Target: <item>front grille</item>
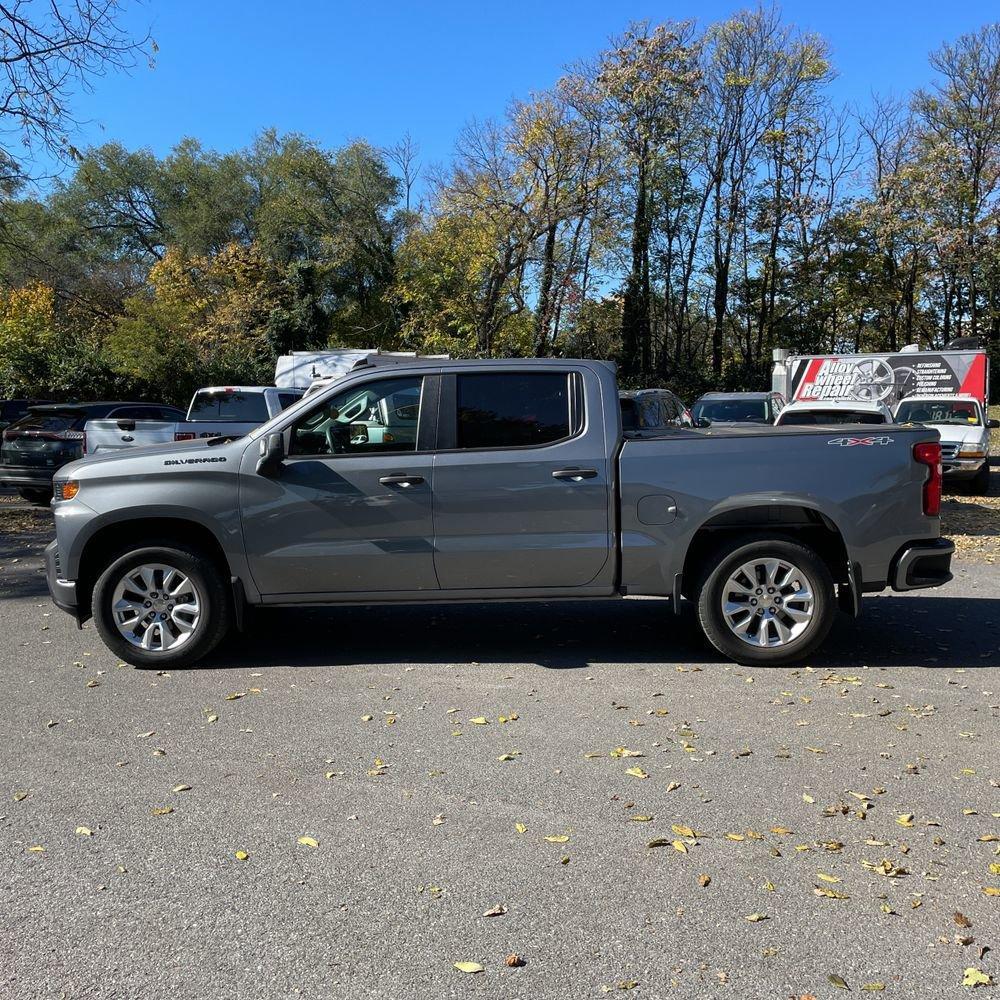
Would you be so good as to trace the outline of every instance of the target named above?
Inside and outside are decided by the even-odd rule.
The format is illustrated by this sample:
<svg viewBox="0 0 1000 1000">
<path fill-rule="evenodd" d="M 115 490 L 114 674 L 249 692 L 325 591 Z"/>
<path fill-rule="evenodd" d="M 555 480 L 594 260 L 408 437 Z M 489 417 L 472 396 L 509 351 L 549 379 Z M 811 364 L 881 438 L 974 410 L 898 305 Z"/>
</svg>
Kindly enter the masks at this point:
<svg viewBox="0 0 1000 1000">
<path fill-rule="evenodd" d="M 958 457 L 959 445 L 956 443 L 941 443 L 941 453 L 942 459 L 954 459 Z"/>
</svg>

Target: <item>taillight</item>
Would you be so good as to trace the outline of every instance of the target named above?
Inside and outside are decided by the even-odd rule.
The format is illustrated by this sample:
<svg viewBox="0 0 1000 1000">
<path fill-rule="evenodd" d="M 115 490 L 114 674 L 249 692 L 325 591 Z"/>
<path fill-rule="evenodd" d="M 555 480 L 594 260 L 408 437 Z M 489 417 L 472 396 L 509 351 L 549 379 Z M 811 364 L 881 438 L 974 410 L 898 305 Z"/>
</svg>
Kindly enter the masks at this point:
<svg viewBox="0 0 1000 1000">
<path fill-rule="evenodd" d="M 196 436 L 194 432 L 175 432 L 174 440 L 178 442 L 180 441 L 193 440 Z"/>
<path fill-rule="evenodd" d="M 923 487 L 923 513 L 928 516 L 940 516 L 942 485 L 941 447 L 939 442 L 923 442 L 915 445 L 913 451 L 914 460 L 929 467 L 929 473 Z"/>
</svg>

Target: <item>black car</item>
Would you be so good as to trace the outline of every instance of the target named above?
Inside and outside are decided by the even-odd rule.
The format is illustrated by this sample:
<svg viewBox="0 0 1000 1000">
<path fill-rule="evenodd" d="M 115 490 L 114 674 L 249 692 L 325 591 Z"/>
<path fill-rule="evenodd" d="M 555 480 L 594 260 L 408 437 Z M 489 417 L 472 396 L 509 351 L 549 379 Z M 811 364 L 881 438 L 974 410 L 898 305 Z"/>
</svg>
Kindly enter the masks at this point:
<svg viewBox="0 0 1000 1000">
<path fill-rule="evenodd" d="M 0 485 L 16 487 L 23 498 L 36 503 L 47 503 L 51 500 L 53 474 L 62 466 L 81 457 L 85 450 L 85 425 L 90 419 L 113 418 L 172 420 L 183 419 L 184 413 L 171 405 L 134 402 L 105 401 L 88 403 L 48 404 L 31 407 L 26 415 L 12 423 L 3 433 L 0 448 Z"/>
<path fill-rule="evenodd" d="M 634 435 L 644 432 L 654 432 L 672 427 L 692 427 L 691 414 L 679 396 L 667 389 L 641 389 L 639 390 L 624 390 L 619 393 L 623 430 Z"/>
<path fill-rule="evenodd" d="M 33 406 L 45 404 L 51 401 L 39 399 L 9 399 L 0 401 L 0 432 L 11 424 L 25 416 L 28 412 L 29 408 Z"/>
<path fill-rule="evenodd" d="M 693 419 L 696 426 L 705 427 L 716 425 L 747 424 L 773 424 L 777 416 L 785 406 L 785 401 L 779 392 L 712 392 L 704 394 L 697 400 L 692 408 Z"/>
</svg>

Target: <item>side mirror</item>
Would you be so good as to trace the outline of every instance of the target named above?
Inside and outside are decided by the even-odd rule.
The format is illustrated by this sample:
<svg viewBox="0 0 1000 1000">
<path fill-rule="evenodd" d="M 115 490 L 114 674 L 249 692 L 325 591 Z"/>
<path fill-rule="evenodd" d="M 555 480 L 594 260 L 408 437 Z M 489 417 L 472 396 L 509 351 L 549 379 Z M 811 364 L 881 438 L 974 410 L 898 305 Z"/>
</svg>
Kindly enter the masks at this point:
<svg viewBox="0 0 1000 1000">
<path fill-rule="evenodd" d="M 693 426 L 697 428 L 707 428 L 711 426 L 711 421 L 704 417 L 698 417 L 693 419 Z"/>
<path fill-rule="evenodd" d="M 991 429 L 995 429 L 1000 428 L 1000 419 L 992 418 L 988 420 L 988 427 Z"/>
<path fill-rule="evenodd" d="M 270 478 L 276 478 L 280 473 L 285 455 L 283 436 L 280 432 L 264 436 L 259 443 L 259 457 L 256 470 L 259 475 Z"/>
</svg>

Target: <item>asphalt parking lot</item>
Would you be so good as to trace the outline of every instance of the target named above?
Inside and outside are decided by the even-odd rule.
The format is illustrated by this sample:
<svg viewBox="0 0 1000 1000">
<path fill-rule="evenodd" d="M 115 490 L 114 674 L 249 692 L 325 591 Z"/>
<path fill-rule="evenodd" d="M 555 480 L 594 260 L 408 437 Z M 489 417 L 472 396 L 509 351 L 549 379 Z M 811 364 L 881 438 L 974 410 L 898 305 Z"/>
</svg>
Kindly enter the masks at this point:
<svg viewBox="0 0 1000 1000">
<path fill-rule="evenodd" d="M 801 668 L 751 669 L 717 662 L 690 622 L 657 601 L 269 612 L 197 669 L 159 673 L 123 665 L 48 603 L 38 555 L 48 536 L 48 515 L 10 504 L 0 524 L 0 997 L 23 998 L 513 998 L 656 997 L 826 998 L 854 994 L 933 998 L 965 995 L 963 979 L 1000 981 L 1000 586 L 996 561 L 1000 514 L 992 500 L 948 504 L 944 519 L 963 532 L 955 581 L 938 592 L 872 598 L 859 621 L 841 619 L 823 652 Z"/>
</svg>

